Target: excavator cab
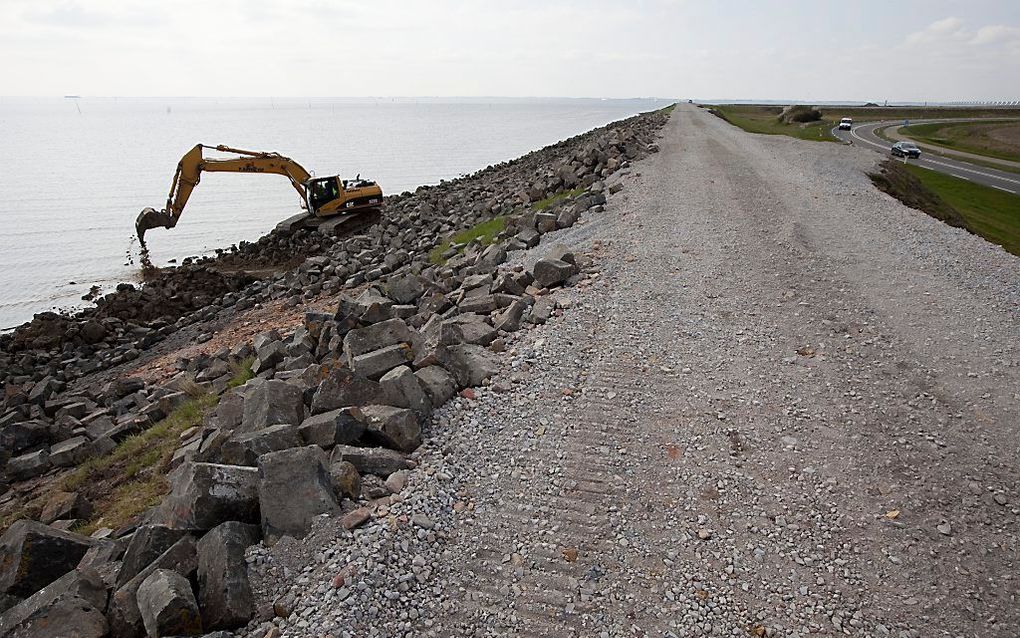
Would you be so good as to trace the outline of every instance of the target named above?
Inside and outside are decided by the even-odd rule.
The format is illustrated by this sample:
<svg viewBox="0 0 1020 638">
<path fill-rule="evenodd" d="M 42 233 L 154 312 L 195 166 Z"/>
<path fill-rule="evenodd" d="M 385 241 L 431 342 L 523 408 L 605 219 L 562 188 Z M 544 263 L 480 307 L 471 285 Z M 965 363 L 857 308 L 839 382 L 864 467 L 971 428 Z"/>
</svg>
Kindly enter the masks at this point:
<svg viewBox="0 0 1020 638">
<path fill-rule="evenodd" d="M 341 193 L 338 184 L 338 180 L 336 176 L 318 178 L 307 181 L 308 191 L 308 201 L 309 213 L 314 214 L 324 205 L 340 198 Z"/>
</svg>

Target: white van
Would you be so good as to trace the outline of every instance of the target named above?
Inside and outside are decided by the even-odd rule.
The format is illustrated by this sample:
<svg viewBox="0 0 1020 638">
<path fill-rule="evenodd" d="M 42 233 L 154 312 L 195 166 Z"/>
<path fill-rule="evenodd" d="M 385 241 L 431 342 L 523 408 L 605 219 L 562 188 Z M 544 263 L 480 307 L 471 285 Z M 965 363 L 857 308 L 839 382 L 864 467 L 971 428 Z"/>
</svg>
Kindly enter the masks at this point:
<svg viewBox="0 0 1020 638">
<path fill-rule="evenodd" d="M 853 118 L 845 117 L 840 120 L 839 127 L 838 125 L 839 130 L 851 130 L 853 123 Z"/>
</svg>

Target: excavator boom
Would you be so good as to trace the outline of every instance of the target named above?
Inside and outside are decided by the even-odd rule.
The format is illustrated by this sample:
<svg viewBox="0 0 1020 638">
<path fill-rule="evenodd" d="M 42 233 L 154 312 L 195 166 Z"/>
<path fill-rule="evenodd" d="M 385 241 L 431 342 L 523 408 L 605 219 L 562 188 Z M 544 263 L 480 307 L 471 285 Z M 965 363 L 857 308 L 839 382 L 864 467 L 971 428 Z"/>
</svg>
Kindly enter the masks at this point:
<svg viewBox="0 0 1020 638">
<path fill-rule="evenodd" d="M 277 153 L 249 151 L 220 145 L 214 147 L 198 144 L 184 155 L 178 164 L 164 210 L 158 211 L 152 208 L 144 208 L 136 220 L 136 233 L 143 244 L 146 230 L 157 227 L 172 228 L 176 225 L 192 192 L 199 182 L 203 172 L 265 173 L 286 176 L 301 198 L 302 206 L 307 207 L 306 183 L 311 179 L 310 173 L 295 161 Z M 203 149 L 212 149 L 220 152 L 231 153 L 240 156 L 231 158 L 203 158 Z"/>
</svg>

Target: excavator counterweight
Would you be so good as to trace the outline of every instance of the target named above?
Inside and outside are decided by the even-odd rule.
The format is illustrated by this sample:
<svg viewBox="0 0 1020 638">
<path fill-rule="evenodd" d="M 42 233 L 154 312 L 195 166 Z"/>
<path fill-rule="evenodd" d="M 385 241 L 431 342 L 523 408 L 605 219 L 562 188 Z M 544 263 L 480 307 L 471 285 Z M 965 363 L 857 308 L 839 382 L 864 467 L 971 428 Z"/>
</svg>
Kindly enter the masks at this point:
<svg viewBox="0 0 1020 638">
<path fill-rule="evenodd" d="M 250 151 L 219 145 L 215 147 L 199 144 L 186 153 L 178 163 L 165 208 L 160 210 L 149 207 L 142 210 L 135 221 L 136 232 L 143 247 L 145 231 L 159 227 L 170 229 L 175 227 L 193 190 L 199 184 L 202 172 L 268 173 L 286 176 L 301 198 L 301 206 L 313 218 L 328 218 L 342 214 L 350 218 L 363 211 L 373 211 L 372 219 L 376 219 L 383 203 L 382 189 L 373 181 L 361 179 L 359 175 L 355 180 L 343 180 L 338 176 L 332 176 L 315 178 L 297 162 L 278 153 Z M 202 149 L 210 149 L 238 156 L 225 158 L 204 158 Z"/>
</svg>

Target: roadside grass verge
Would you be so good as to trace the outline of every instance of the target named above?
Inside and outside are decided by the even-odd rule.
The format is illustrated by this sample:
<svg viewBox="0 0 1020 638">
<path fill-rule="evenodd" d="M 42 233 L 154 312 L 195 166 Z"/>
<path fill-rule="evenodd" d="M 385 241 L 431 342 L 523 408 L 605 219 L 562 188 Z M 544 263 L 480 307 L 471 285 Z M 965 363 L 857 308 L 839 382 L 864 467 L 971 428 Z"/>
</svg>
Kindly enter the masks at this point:
<svg viewBox="0 0 1020 638">
<path fill-rule="evenodd" d="M 429 259 L 432 264 L 441 265 L 445 263 L 447 259 L 444 255 L 452 246 L 461 245 L 457 252 L 463 251 L 463 246 L 476 239 L 480 240 L 483 246 L 488 246 L 494 241 L 496 236 L 506 228 L 507 216 L 498 216 L 457 233 L 431 250 L 429 254 Z"/>
<path fill-rule="evenodd" d="M 908 206 L 922 211 L 953 226 L 963 228 L 993 243 L 1000 245 L 1013 254 L 1020 255 L 1020 196 L 912 165 L 888 160 L 883 162 L 881 172 L 870 176 L 878 188 L 892 195 Z"/>
<path fill-rule="evenodd" d="M 804 140 L 833 142 L 838 140 L 831 135 L 830 131 L 833 125 L 830 121 L 824 120 L 802 124 L 787 124 L 780 121 L 779 117 L 782 107 L 761 107 L 729 106 L 725 105 L 711 107 L 718 116 L 732 124 L 748 132 L 772 135 L 784 135 Z"/>
<path fill-rule="evenodd" d="M 985 156 L 991 158 L 1013 161 L 1020 161 L 1020 120 L 1011 122 L 974 122 L 917 124 L 899 128 L 900 133 L 914 140 L 952 149 Z M 1016 145 L 1008 143 L 1001 139 L 1009 136 L 990 137 L 989 133 L 1003 129 L 1016 129 L 1010 132 L 1017 141 Z"/>
</svg>

